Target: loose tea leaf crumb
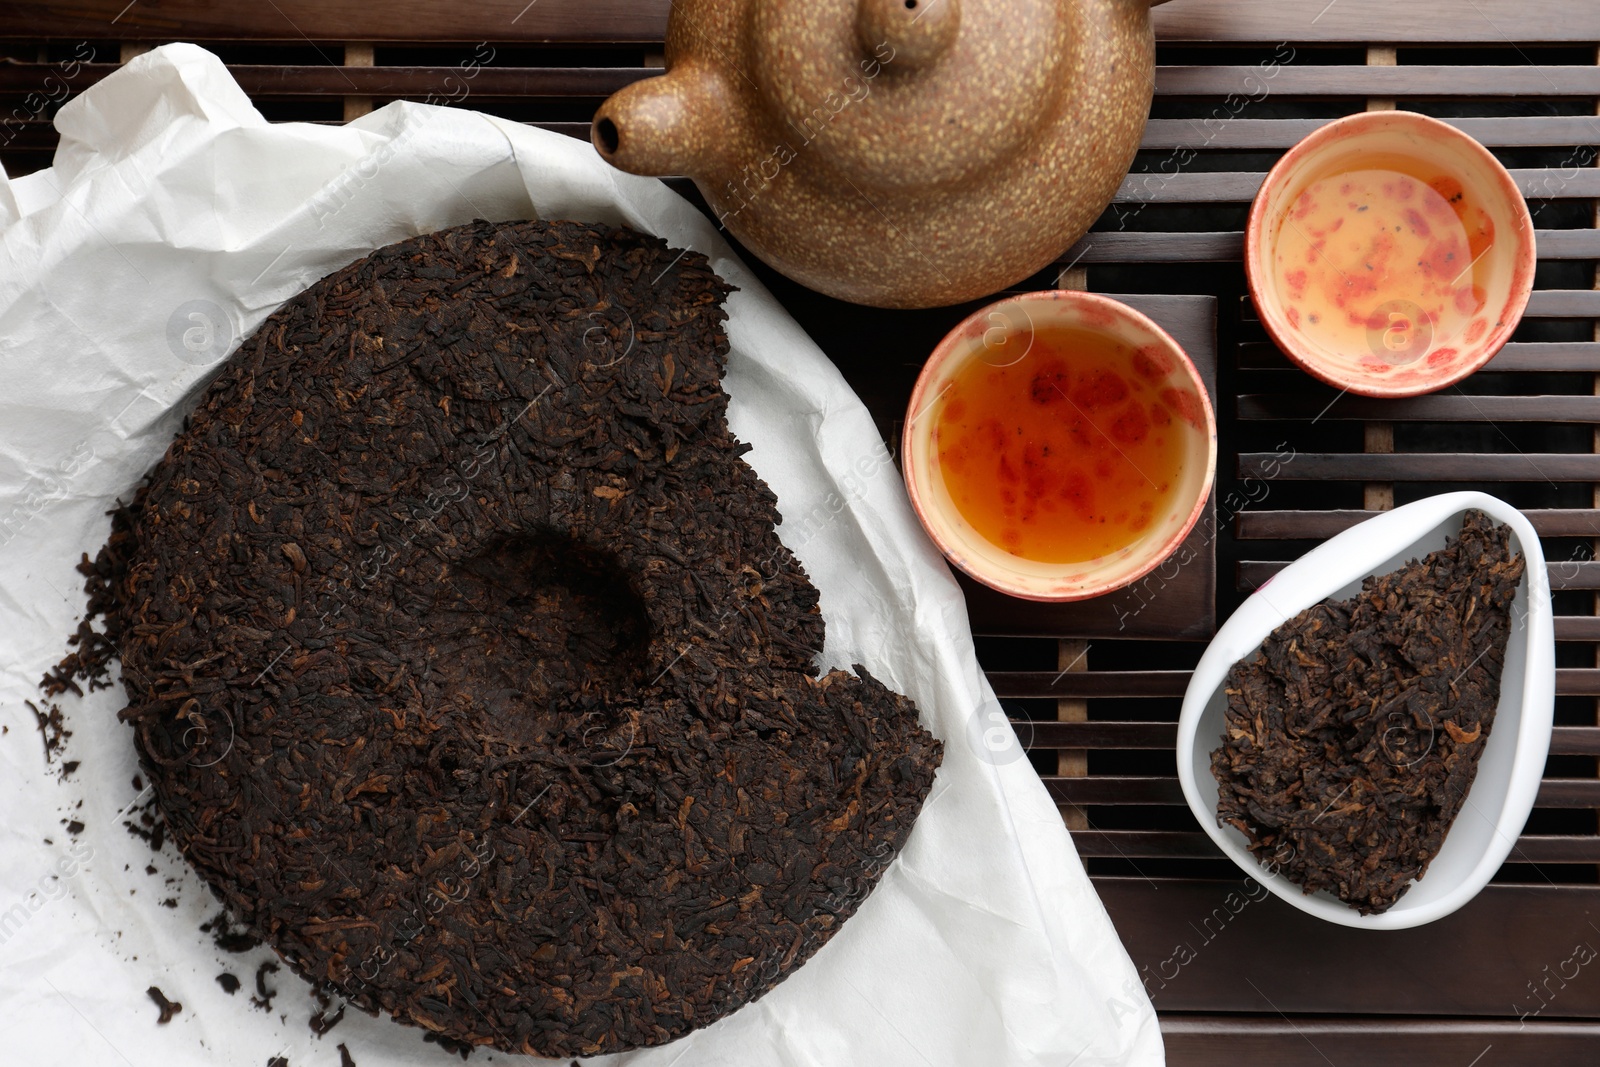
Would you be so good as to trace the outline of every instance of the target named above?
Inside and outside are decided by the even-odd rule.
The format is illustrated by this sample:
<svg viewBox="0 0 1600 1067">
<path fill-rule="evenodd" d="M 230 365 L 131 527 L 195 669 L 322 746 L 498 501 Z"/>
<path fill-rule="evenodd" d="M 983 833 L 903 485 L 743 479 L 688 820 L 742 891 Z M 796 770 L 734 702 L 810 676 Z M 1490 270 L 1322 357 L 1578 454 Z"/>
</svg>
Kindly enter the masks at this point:
<svg viewBox="0 0 1600 1067">
<path fill-rule="evenodd" d="M 66 739 L 72 737 L 72 732 L 65 728 L 65 722 L 61 708 L 54 704 L 49 704 L 44 710 L 30 701 L 24 701 L 32 713 L 43 742 L 47 765 L 53 762 L 54 758 L 64 747 Z"/>
<path fill-rule="evenodd" d="M 341 1043 L 336 1046 L 340 1054 L 340 1067 L 357 1067 L 356 1062 L 349 1051 L 345 1044 Z"/>
<path fill-rule="evenodd" d="M 1244 833 L 1255 856 L 1310 892 L 1325 890 L 1367 915 L 1387 911 L 1424 874 L 1463 804 L 1494 722 L 1513 605 L 1526 560 L 1512 550 L 1509 530 L 1477 511 L 1468 511 L 1460 535 L 1444 548 L 1389 574 L 1367 578 L 1357 597 L 1315 605 L 1276 629 L 1256 654 L 1232 667 L 1225 682 L 1228 704 L 1223 745 L 1212 754 L 1212 768 L 1219 785 L 1218 819 Z"/>
<path fill-rule="evenodd" d="M 152 986 L 147 989 L 147 995 L 158 1007 L 160 1014 L 158 1025 L 168 1024 L 174 1016 L 183 1010 L 183 1006 L 180 1002 L 170 1001 L 157 986 Z"/>
<path fill-rule="evenodd" d="M 220 950 L 232 954 L 241 954 L 252 950 L 261 944 L 260 940 L 248 932 L 244 926 L 233 924 L 226 911 L 219 911 L 213 918 L 201 924 L 200 931 L 211 934 L 214 945 Z M 154 869 L 150 869 L 149 873 L 156 873 Z"/>
<path fill-rule="evenodd" d="M 341 997 L 335 1009 L 335 997 L 326 989 L 321 987 L 313 988 L 313 995 L 318 1005 L 309 1018 L 309 1028 L 319 1037 L 327 1034 L 344 1019 L 346 1004 Z"/>
<path fill-rule="evenodd" d="M 146 842 L 149 846 L 152 852 L 160 852 L 164 846 L 166 829 L 165 821 L 159 809 L 159 796 L 152 795 L 131 811 L 137 815 L 125 820 L 123 825 L 130 835 Z"/>
<path fill-rule="evenodd" d="M 269 973 L 274 974 L 280 970 L 279 965 L 271 961 L 263 961 L 258 967 L 255 974 L 255 983 L 256 995 L 251 998 L 251 1004 L 263 1011 L 270 1012 L 272 1007 L 272 1002 L 277 994 L 277 990 L 268 987 L 266 983 L 266 977 Z"/>
<path fill-rule="evenodd" d="M 216 980 L 224 991 L 231 996 L 237 992 L 241 986 L 241 982 L 237 976 L 229 972 L 224 972 L 216 975 Z"/>
</svg>

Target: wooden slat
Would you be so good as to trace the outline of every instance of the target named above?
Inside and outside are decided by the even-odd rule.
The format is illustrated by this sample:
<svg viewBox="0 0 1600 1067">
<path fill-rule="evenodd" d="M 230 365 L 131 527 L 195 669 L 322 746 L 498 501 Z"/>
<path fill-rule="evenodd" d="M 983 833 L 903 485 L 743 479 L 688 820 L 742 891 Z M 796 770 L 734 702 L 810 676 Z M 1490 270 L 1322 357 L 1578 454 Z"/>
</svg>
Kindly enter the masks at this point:
<svg viewBox="0 0 1600 1067">
<path fill-rule="evenodd" d="M 25 150 L 31 154 L 44 154 L 47 166 L 60 139 L 53 124 L 38 119 L 18 123 L 7 130 L 0 128 L 0 151 L 11 157 Z M 589 122 L 531 122 L 526 124 L 583 141 L 589 140 Z M 332 120 L 316 120 L 307 120 L 308 125 L 321 126 L 340 125 Z"/>
<path fill-rule="evenodd" d="M 1555 616 L 1553 620 L 1554 639 L 1559 642 L 1585 643 L 1600 642 L 1600 616 Z M 1276 561 L 1246 561 L 1239 564 L 1236 571 L 1239 588 L 1248 591 L 1258 589 L 1285 567 L 1287 563 Z M 1585 574 L 1580 581 L 1566 581 L 1572 564 L 1550 564 L 1553 573 L 1552 586 L 1558 590 L 1582 590 L 1595 588 L 1596 579 L 1592 571 Z M 1574 695 L 1600 695 L 1600 689 L 1590 690 L 1591 682 L 1568 678 L 1564 692 Z M 1570 568 L 1555 574 L 1557 568 Z"/>
<path fill-rule="evenodd" d="M 1051 775 L 1041 777 L 1056 803 L 1088 805 L 1186 805 L 1177 777 L 1157 776 L 1095 776 L 1084 778 L 1067 778 Z M 1537 808 L 1600 808 L 1600 779 L 1547 778 L 1541 784 L 1535 803 Z M 1600 693 L 1600 683 L 1586 690 L 1590 693 Z M 1558 676 L 1558 693 L 1562 692 Z"/>
<path fill-rule="evenodd" d="M 1600 95 L 1600 67 L 1551 66 L 1535 67 L 1412 66 L 1377 68 L 1353 66 L 1305 67 L 1289 65 L 1265 82 L 1258 67 L 1200 66 L 1157 67 L 1157 94 L 1171 96 L 1239 94 L 1247 78 L 1255 86 L 1268 85 L 1274 95 L 1365 95 L 1385 91 L 1392 95 L 1482 96 L 1486 87 L 1501 96 Z M 446 79 L 462 80 L 462 71 L 456 66 L 401 65 L 372 67 L 292 64 L 276 65 L 233 64 L 227 69 L 250 96 L 289 97 L 341 96 L 353 92 L 392 97 L 421 96 L 440 91 Z M 472 72 L 472 95 L 483 97 L 538 97 L 605 96 L 635 81 L 662 74 L 663 70 L 640 67 L 537 67 L 483 66 Z M 1251 199 L 1264 174 L 1194 174 L 1165 175 L 1174 185 L 1174 198 L 1205 200 Z M 0 58 L 0 92 L 34 93 L 46 76 L 60 78 L 59 65 Z M 90 63 L 78 65 L 71 85 L 78 92 L 117 69 L 120 64 Z M 1595 176 L 1591 171 L 1568 178 L 1554 195 L 1580 198 Z M 1513 170 L 1524 190 L 1533 193 L 1554 170 Z M 1184 188 L 1219 192 L 1183 192 Z"/>
<path fill-rule="evenodd" d="M 78 39 L 324 41 L 504 41 L 582 43 L 658 43 L 664 39 L 670 0 L 479 0 L 471 4 L 441 4 L 420 0 L 387 0 L 381 4 L 345 0 L 275 0 L 266 4 L 222 3 L 206 0 L 129 3 L 125 0 L 73 0 L 69 3 L 0 2 L 0 37 L 64 37 Z"/>
<path fill-rule="evenodd" d="M 1166 40 L 1256 42 L 1372 42 L 1376 43 L 1469 42 L 1503 45 L 1513 42 L 1556 41 L 1590 42 L 1600 38 L 1600 7 L 1581 0 L 1475 0 L 1443 6 L 1410 0 L 1337 0 L 1331 3 L 1286 3 L 1281 0 L 1183 0 L 1156 8 L 1152 15 L 1157 37 Z"/>
<path fill-rule="evenodd" d="M 1073 833 L 1073 841 L 1080 855 L 1086 858 L 1183 858 L 1216 859 L 1225 858 L 1224 854 L 1206 834 L 1198 832 L 1144 831 L 1078 831 Z"/>
<path fill-rule="evenodd" d="M 1551 587 L 1554 591 L 1600 589 L 1600 561 L 1565 561 L 1546 565 Z M 1289 565 L 1287 561 L 1243 561 L 1238 564 L 1237 572 L 1240 586 L 1247 589 L 1257 589 Z M 1568 688 L 1560 691 L 1571 693 L 1600 693 L 1600 688 L 1569 688 L 1580 684 L 1569 677 Z"/>
<path fill-rule="evenodd" d="M 1579 940 L 1600 947 L 1590 923 L 1600 924 L 1600 895 L 1592 886 L 1490 885 L 1454 914 L 1413 929 L 1378 933 L 1331 924 L 1251 887 L 1242 873 L 1225 881 L 1096 877 L 1095 885 L 1158 1011 L 1257 1011 L 1276 1019 L 1279 1012 L 1482 1016 L 1515 1021 L 1517 998 L 1533 999 L 1525 984 L 1561 967 Z M 1600 968 L 1591 963 L 1565 987 L 1546 1015 L 1600 1018 Z M 1482 1044 L 1460 1061 L 1424 1053 L 1406 1065 L 1470 1067 Z M 1278 1065 L 1280 1060 L 1239 1055 L 1228 1065 Z M 1491 1056 L 1475 1067 L 1538 1062 Z M 1372 1060 L 1359 1057 L 1332 1060 L 1341 1067 L 1366 1067 Z"/>
<path fill-rule="evenodd" d="M 1489 482 L 1600 481 L 1600 454 L 1534 453 L 1432 453 L 1354 454 L 1332 453 L 1302 453 L 1285 463 L 1273 453 L 1240 453 L 1237 466 L 1239 477 L 1277 478 L 1293 480 L 1331 480 L 1415 482 L 1419 481 L 1462 482 L 1478 484 Z"/>
<path fill-rule="evenodd" d="M 1070 778 L 1051 775 L 1040 777 L 1057 804 L 1094 805 L 1184 805 L 1185 801 L 1177 778 L 1164 776 L 1134 777 L 1097 776 L 1082 778 Z"/>
<path fill-rule="evenodd" d="M 1282 65 L 1270 79 L 1256 66 L 1160 66 L 1156 72 L 1157 96 L 1220 96 L 1259 93 L 1264 85 L 1276 96 L 1367 96 L 1376 92 L 1392 96 L 1496 96 L 1600 96 L 1600 67 L 1560 66 L 1407 66 L 1379 68 L 1356 66 Z M 323 96 L 358 91 L 375 95 L 424 95 L 437 90 L 446 77 L 460 78 L 461 70 L 452 66 L 337 67 L 330 65 L 234 65 L 228 69 L 251 96 Z M 473 77 L 473 95 L 550 97 L 608 95 L 633 81 L 663 73 L 660 69 L 625 67 L 608 68 L 491 66 L 478 68 Z M 0 92 L 35 92 L 45 76 L 59 76 L 59 65 L 0 58 Z M 72 84 L 79 91 L 117 68 L 118 64 L 79 64 Z M 1258 186 L 1262 175 L 1226 175 L 1231 179 L 1251 178 Z M 1198 180 L 1211 175 L 1181 175 Z"/>
<path fill-rule="evenodd" d="M 1531 295 L 1526 314 L 1535 317 L 1566 318 L 1591 318 L 1600 317 L 1600 290 L 1535 290 Z"/>
<path fill-rule="evenodd" d="M 1132 722 L 1095 722 L 1067 723 L 1025 720 L 1013 720 L 1013 727 L 1021 736 L 1031 738 L 1028 748 L 1035 750 L 1074 748 L 1101 750 L 1171 749 L 1176 745 L 1177 727 L 1176 723 Z M 1558 726 L 1553 729 L 1549 752 L 1555 755 L 1600 755 L 1600 726 Z M 1590 683 L 1582 678 L 1574 682 L 1569 679 L 1569 684 Z"/>
<path fill-rule="evenodd" d="M 1189 172 L 1167 173 L 1158 170 L 1131 174 L 1125 179 L 1116 196 L 1116 203 L 1246 203 L 1252 201 L 1266 176 L 1260 172 Z M 1573 168 L 1570 172 L 1551 168 L 1510 170 L 1520 189 L 1529 199 L 1583 199 L 1600 197 L 1600 168 Z M 1378 71 L 1405 68 L 1351 68 Z"/>
<path fill-rule="evenodd" d="M 1600 668 L 1558 668 L 1556 672 L 1556 695 L 1570 695 L 1593 696 L 1600 695 Z M 1588 783 L 1590 790 L 1587 795 L 1589 804 L 1577 804 L 1573 806 L 1590 806 L 1600 808 L 1600 781 Z"/>
<path fill-rule="evenodd" d="M 1091 722 L 1071 725 L 1079 729 L 1058 736 L 1055 732 L 1062 724 L 1039 722 L 1030 723 L 1019 721 L 1014 724 L 1021 731 L 1033 735 L 1032 748 L 1047 749 L 1068 744 L 1078 747 L 1100 749 L 1173 748 L 1176 742 L 1177 725 L 1173 723 L 1129 723 Z M 1550 750 L 1551 755 L 1600 755 L 1600 726 L 1555 726 L 1552 731 Z"/>
<path fill-rule="evenodd" d="M 1538 258 L 1545 260 L 1600 259 L 1600 230 L 1587 228 L 1583 229 L 1553 229 L 1536 231 L 1536 247 Z"/>
<path fill-rule="evenodd" d="M 485 0 L 469 5 L 439 5 L 417 0 L 393 0 L 379 5 L 346 0 L 280 0 L 266 5 L 181 2 L 125 4 L 125 0 L 75 0 L 71 3 L 0 3 L 0 34 L 16 37 L 61 37 L 216 40 L 222 39 L 424 41 L 430 40 L 619 41 L 650 43 L 663 40 L 670 0 Z M 1276 42 L 1368 41 L 1379 26 L 1388 42 L 1476 42 L 1499 45 L 1514 41 L 1589 41 L 1600 38 L 1600 10 L 1569 0 L 1479 0 L 1444 17 L 1423 3 L 1399 4 L 1389 0 L 1338 0 L 1319 13 L 1277 0 L 1185 0 L 1156 8 L 1153 19 L 1158 37 L 1166 40 Z"/>
<path fill-rule="evenodd" d="M 987 676 L 998 698 L 1059 698 L 1157 697 L 1182 695 L 1191 672 L 1185 671 L 1091 671 L 1081 672 L 989 672 Z"/>
<path fill-rule="evenodd" d="M 523 98 L 605 97 L 632 83 L 660 75 L 663 71 L 644 68 L 588 67 L 558 67 L 552 68 L 479 66 L 468 75 L 457 67 L 354 66 L 230 66 L 229 71 L 251 97 L 280 98 L 338 96 L 356 92 L 382 98 L 423 98 L 434 94 L 445 98 L 465 87 L 475 99 Z M 4 68 L 0 66 L 0 88 L 5 88 Z"/>
<path fill-rule="evenodd" d="M 1592 835 L 1526 835 L 1519 838 L 1512 859 L 1516 862 L 1545 864 L 1580 863 L 1586 864 L 1600 862 L 1600 838 Z"/>
<path fill-rule="evenodd" d="M 1527 97 L 1600 96 L 1600 67 L 1569 65 L 1411 65 L 1377 68 L 1357 65 L 1323 66 L 1298 61 L 1270 66 L 1158 66 L 1156 73 L 1157 96 L 1259 96 L 1265 89 L 1274 97 L 1306 96 L 1471 97 Z"/>
<path fill-rule="evenodd" d="M 1177 727 L 1175 723 L 1086 721 L 1076 722 L 1012 720 L 1012 725 L 1020 737 L 1028 740 L 1028 748 L 1039 750 L 1062 749 L 1173 749 L 1176 743 Z"/>
<path fill-rule="evenodd" d="M 1237 538 L 1249 540 L 1324 540 L 1375 516 L 1374 512 L 1351 510 L 1312 511 L 1247 511 L 1236 514 L 1235 531 Z M 1600 509 L 1527 509 L 1522 511 L 1540 535 L 1548 537 L 1600 537 Z"/>
<path fill-rule="evenodd" d="M 1028 747 L 1033 750 L 1072 748 L 1102 750 L 1171 749 L 1176 745 L 1177 727 L 1176 723 L 1134 722 L 1097 722 L 1065 723 L 1013 719 L 1013 727 L 1021 737 L 1031 738 Z M 1550 750 L 1554 755 L 1600 755 L 1600 726 L 1558 726 L 1553 729 Z M 1587 680 L 1571 681 L 1569 677 L 1569 685 Z M 1599 621 L 1600 617 L 1582 617 Z"/>
<path fill-rule="evenodd" d="M 1507 422 L 1580 423 L 1600 421 L 1600 396 L 1494 396 L 1445 393 L 1406 399 L 1375 399 L 1343 394 L 1318 387 L 1305 389 L 1294 395 L 1272 394 L 1245 394 L 1238 397 L 1236 413 L 1241 420 L 1357 420 L 1380 419 L 1396 421 L 1447 422 Z"/>
<path fill-rule="evenodd" d="M 586 142 L 590 140 L 591 123 L 585 122 L 572 122 L 536 122 L 528 124 L 540 128 L 565 135 Z"/>
<path fill-rule="evenodd" d="M 1281 1016 L 1257 998 L 1263 1010 L 1260 1016 L 1161 1014 L 1160 1022 L 1168 1067 L 1238 1067 L 1242 1064 L 1269 1064 L 1273 1067 L 1328 1067 L 1333 1064 L 1366 1067 L 1416 1067 L 1423 1064 L 1486 1067 L 1508 1064 L 1537 1064 L 1541 1067 L 1593 1067 L 1596 1047 L 1600 1047 L 1600 1023 L 1537 1019 L 1480 1021 L 1441 1019 L 1345 1019 L 1311 1015 Z"/>
<path fill-rule="evenodd" d="M 375 63 L 375 47 L 369 42 L 346 42 L 342 49 L 344 69 L 355 69 L 372 68 Z M 371 113 L 374 108 L 373 97 L 369 94 L 362 94 L 352 85 L 350 94 L 342 97 L 342 117 L 347 123 Z M 460 79 L 453 79 L 448 85 L 461 85 Z M 341 76 L 346 72 L 340 70 Z"/>
<path fill-rule="evenodd" d="M 1483 369 L 1490 372 L 1556 372 L 1589 373 L 1600 372 L 1600 344 L 1589 342 L 1536 342 L 1507 344 Z M 1269 342 L 1247 342 L 1239 345 L 1239 365 L 1241 369 L 1258 370 L 1297 370 L 1280 350 Z M 1600 176 L 1600 168 L 1592 172 Z"/>
<path fill-rule="evenodd" d="M 1577 319 L 1600 318 L 1600 290 L 1585 290 L 1537 289 L 1531 293 L 1525 316 L 1532 318 L 1570 318 Z M 1247 321 L 1258 321 L 1250 296 L 1241 296 L 1240 301 L 1241 312 Z"/>
<path fill-rule="evenodd" d="M 1236 262 L 1243 259 L 1244 237 L 1243 232 L 1176 232 L 1095 230 L 1062 256 L 1063 262 L 1100 263 L 1158 263 Z M 1600 230 L 1542 230 L 1536 232 L 1537 255 L 1543 260 L 1600 259 Z"/>
<path fill-rule="evenodd" d="M 251 98 L 283 98 L 343 96 L 355 93 L 380 97 L 425 97 L 431 94 L 447 96 L 465 84 L 477 98 L 520 98 L 605 97 L 636 81 L 662 74 L 662 70 L 639 67 L 527 67 L 479 66 L 467 73 L 457 66 L 374 66 L 321 64 L 317 65 L 229 65 L 228 71 Z M 61 80 L 58 65 L 0 59 L 0 93 L 35 93 L 49 76 Z M 120 64 L 81 64 L 70 84 L 77 93 L 120 68 Z"/>
<path fill-rule="evenodd" d="M 1098 750 L 1157 750 L 1174 748 L 1177 736 L 1177 723 L 1139 722 L 1078 722 L 1068 723 L 1026 720 L 1012 720 L 1013 727 L 1022 737 L 1031 738 L 1028 748 L 1043 751 L 1062 748 L 1076 748 Z M 1549 751 L 1554 755 L 1600 755 L 1600 726 L 1558 726 L 1553 728 Z M 1566 684 L 1566 694 L 1596 688 L 1600 683 L 1588 669 L 1574 668 L 1559 676 Z"/>
<path fill-rule="evenodd" d="M 1219 232 L 1093 231 L 1062 255 L 1060 262 L 1103 263 L 1142 263 L 1153 262 L 1184 263 L 1241 261 L 1243 252 L 1243 233 Z"/>
<path fill-rule="evenodd" d="M 1062 675 L 1088 672 L 1090 668 L 1088 660 L 1091 643 L 1082 639 L 1062 639 L 1057 642 L 1057 668 Z M 1057 749 L 1055 773 L 1064 778 L 1083 778 L 1089 775 L 1088 751 L 1081 747 Z M 1056 699 L 1057 724 L 1076 727 L 1088 722 L 1088 701 L 1081 698 Z M 1090 823 L 1086 812 L 1077 805 L 1064 805 L 1060 812 L 1065 825 L 1070 832 L 1089 831 Z M 1086 289 L 1086 279 L 1081 271 L 1066 271 L 1060 284 L 1063 289 Z"/>
<path fill-rule="evenodd" d="M 1165 259 L 1152 259 L 1152 262 L 1176 262 L 1237 261 L 1241 254 L 1231 245 L 1241 239 L 1237 234 L 1191 234 L 1182 236 L 1187 243 L 1178 246 L 1179 254 L 1168 254 Z M 1132 238 L 1155 237 L 1157 241 L 1174 236 L 1169 234 L 1114 234 L 1119 238 L 1126 238 L 1122 243 L 1112 242 L 1085 258 L 1082 262 L 1127 262 L 1132 250 L 1147 245 Z M 535 122 L 529 124 L 587 141 L 589 137 L 589 122 Z M 1596 314 L 1595 310 L 1556 310 L 1553 303 L 1548 311 L 1532 305 L 1527 314 L 1551 317 L 1591 317 Z M 1268 147 L 1287 147 L 1299 138 L 1286 138 L 1282 145 Z M 1594 138 L 1580 144 L 1600 144 L 1600 133 Z M 1248 146 L 1226 146 L 1214 142 L 1207 147 L 1252 147 Z M 1575 307 L 1569 301 L 1561 307 Z M 1282 120 L 1282 122 L 1299 122 L 1299 120 Z M 490 70 L 494 67 L 483 67 L 479 70 Z M 1187 120 L 1171 120 L 1171 122 L 1187 122 Z M 1519 119 L 1505 122 L 1526 122 Z M 1468 120 L 1458 120 L 1458 126 Z M 1098 234 L 1111 238 L 1113 234 Z M 1146 146 L 1151 147 L 1177 147 L 1173 146 Z M 1233 120 L 1236 124 L 1246 120 Z M 1202 135 L 1199 142 L 1206 142 Z M 1539 293 L 1534 293 L 1534 298 L 1538 298 Z M 1591 307 L 1586 302 L 1582 307 Z M 1596 120 L 1585 120 L 1591 123 Z"/>
<path fill-rule="evenodd" d="M 1148 858 L 1223 858 L 1223 853 L 1205 833 L 1176 831 L 1080 831 L 1073 834 L 1074 843 L 1082 856 L 1131 859 Z M 1518 839 L 1514 856 L 1517 862 L 1545 864 L 1584 864 L 1600 862 L 1600 837 L 1589 835 L 1525 835 Z"/>
<path fill-rule="evenodd" d="M 1600 727 L 1592 726 L 1558 726 L 1553 728 L 1550 752 L 1554 754 L 1563 755 L 1600 755 Z"/>
<path fill-rule="evenodd" d="M 4 121 L 4 107 L 0 105 L 0 150 L 12 152 L 19 150 L 44 150 L 53 151 L 59 140 L 59 136 L 52 122 L 39 119 Z"/>
<path fill-rule="evenodd" d="M 1272 119 L 1230 118 L 1225 114 L 1211 118 L 1177 119 L 1154 119 L 1148 124 L 1141 147 L 1146 150 L 1169 150 L 1178 148 L 1260 150 L 1288 149 L 1333 119 Z M 1587 116 L 1542 116 L 1536 117 L 1454 118 L 1443 120 L 1492 148 L 1535 146 L 1574 146 L 1600 143 L 1600 120 Z"/>
<path fill-rule="evenodd" d="M 1266 176 L 1264 172 L 1187 172 L 1168 173 L 1158 170 L 1128 174 L 1116 194 L 1114 203 L 1245 203 L 1253 200 Z M 1113 208 L 1113 220 L 1119 216 Z"/>
<path fill-rule="evenodd" d="M 1559 641 L 1600 641 L 1600 616 L 1557 616 L 1554 620 L 1555 639 Z"/>
</svg>

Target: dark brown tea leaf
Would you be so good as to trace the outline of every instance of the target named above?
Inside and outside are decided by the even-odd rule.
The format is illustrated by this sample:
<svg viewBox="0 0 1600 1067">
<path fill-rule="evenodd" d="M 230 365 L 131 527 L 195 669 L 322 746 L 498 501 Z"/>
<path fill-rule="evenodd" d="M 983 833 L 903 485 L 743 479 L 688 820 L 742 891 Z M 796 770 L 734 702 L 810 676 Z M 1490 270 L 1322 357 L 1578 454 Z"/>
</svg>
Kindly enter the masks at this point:
<svg viewBox="0 0 1600 1067">
<path fill-rule="evenodd" d="M 1324 601 L 1276 628 L 1255 655 L 1233 666 L 1226 679 L 1226 733 L 1211 762 L 1219 786 L 1218 819 L 1245 834 L 1256 857 L 1310 892 L 1325 890 L 1367 915 L 1385 911 L 1426 871 L 1464 801 L 1494 722 L 1515 596 L 1526 562 L 1511 550 L 1510 530 L 1471 510 L 1458 537 L 1439 550 L 1390 574 L 1367 578 L 1356 598 Z"/>
<path fill-rule="evenodd" d="M 271 316 L 223 370 L 88 570 L 92 612 L 106 615 L 106 634 L 84 634 L 53 682 L 103 678 L 109 650 L 120 648 L 129 722 L 171 837 L 237 918 L 322 990 L 420 1027 L 449 1049 L 483 1045 L 552 1057 L 587 1056 L 668 1042 L 761 996 L 809 958 L 853 913 L 908 837 L 941 756 L 912 704 L 861 672 L 815 675 L 824 632 L 815 589 L 776 535 L 776 497 L 747 464 L 726 420 L 724 286 L 701 257 L 627 230 L 572 223 L 475 224 L 386 247 L 319 282 Z"/>
</svg>

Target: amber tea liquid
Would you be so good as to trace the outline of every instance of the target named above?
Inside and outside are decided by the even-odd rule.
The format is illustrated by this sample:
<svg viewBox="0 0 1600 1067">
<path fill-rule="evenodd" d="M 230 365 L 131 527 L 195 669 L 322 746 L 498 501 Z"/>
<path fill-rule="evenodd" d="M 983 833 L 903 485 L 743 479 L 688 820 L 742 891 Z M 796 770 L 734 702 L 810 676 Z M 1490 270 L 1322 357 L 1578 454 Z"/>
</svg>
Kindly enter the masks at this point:
<svg viewBox="0 0 1600 1067">
<path fill-rule="evenodd" d="M 1021 334 L 971 355 L 941 396 L 933 437 L 936 472 L 960 514 L 980 536 L 1007 553 L 1045 565 L 1084 562 L 1111 555 L 1139 541 L 1166 510 L 1188 462 L 1183 422 L 1198 426 L 1202 417 L 1194 397 L 1169 385 L 1170 357 L 1153 349 L 1138 349 L 1084 329 L 1056 328 Z"/>
<path fill-rule="evenodd" d="M 1331 351 L 1360 354 L 1370 349 L 1399 363 L 1427 355 L 1430 348 L 1479 341 L 1492 324 L 1483 315 L 1487 300 L 1484 259 L 1495 237 L 1493 220 L 1456 177 L 1401 156 L 1362 156 L 1358 162 L 1335 162 L 1312 176 L 1279 223 L 1273 264 L 1289 323 Z"/>
</svg>

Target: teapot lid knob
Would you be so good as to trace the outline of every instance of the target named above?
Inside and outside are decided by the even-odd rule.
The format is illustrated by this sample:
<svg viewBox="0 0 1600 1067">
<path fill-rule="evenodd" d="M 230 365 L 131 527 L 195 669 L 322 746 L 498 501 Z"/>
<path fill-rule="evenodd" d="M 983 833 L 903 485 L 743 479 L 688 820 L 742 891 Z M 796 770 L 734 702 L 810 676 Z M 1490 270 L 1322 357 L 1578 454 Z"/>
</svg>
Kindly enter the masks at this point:
<svg viewBox="0 0 1600 1067">
<path fill-rule="evenodd" d="M 886 44 L 892 49 L 891 58 L 878 57 L 895 68 L 913 69 L 930 65 L 953 44 L 959 31 L 961 0 L 858 0 L 857 31 L 860 43 L 870 53 L 875 53 Z"/>
</svg>

